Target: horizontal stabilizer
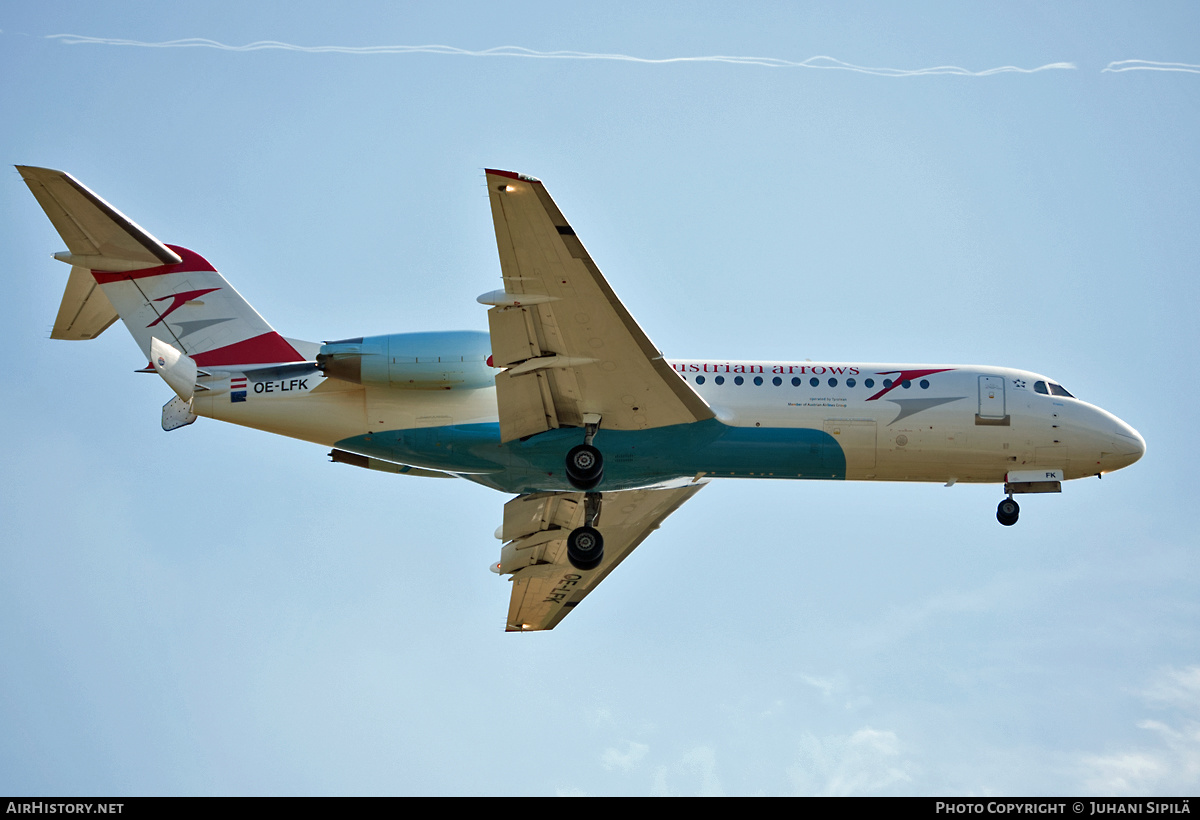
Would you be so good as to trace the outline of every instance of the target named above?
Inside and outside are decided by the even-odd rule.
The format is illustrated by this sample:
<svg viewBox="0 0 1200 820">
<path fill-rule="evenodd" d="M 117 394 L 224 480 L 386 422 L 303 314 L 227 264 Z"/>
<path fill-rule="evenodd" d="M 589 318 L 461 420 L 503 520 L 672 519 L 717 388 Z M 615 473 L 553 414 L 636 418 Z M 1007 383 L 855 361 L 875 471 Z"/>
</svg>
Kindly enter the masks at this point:
<svg viewBox="0 0 1200 820">
<path fill-rule="evenodd" d="M 79 267 L 107 271 L 127 271 L 178 263 L 182 259 L 158 240 L 65 172 L 29 166 L 15 166 L 69 249 L 69 254 L 55 254 L 56 258 Z"/>
<path fill-rule="evenodd" d="M 65 340 L 89 340 L 95 338 L 119 318 L 117 312 L 88 269 L 80 267 L 72 267 L 50 338 Z"/>
<path fill-rule="evenodd" d="M 301 361 L 305 358 L 264 320 L 205 258 L 186 248 L 163 244 L 68 174 L 57 170 L 17 165 L 18 171 L 70 250 L 54 254 L 55 258 L 72 265 L 72 273 L 52 333 L 53 338 L 92 339 L 111 323 L 114 313 L 122 320 L 144 354 L 152 360 L 151 340 L 158 338 L 199 367 L 270 365 Z M 195 387 L 184 373 L 181 380 L 164 375 L 183 399 L 188 400 Z"/>
</svg>

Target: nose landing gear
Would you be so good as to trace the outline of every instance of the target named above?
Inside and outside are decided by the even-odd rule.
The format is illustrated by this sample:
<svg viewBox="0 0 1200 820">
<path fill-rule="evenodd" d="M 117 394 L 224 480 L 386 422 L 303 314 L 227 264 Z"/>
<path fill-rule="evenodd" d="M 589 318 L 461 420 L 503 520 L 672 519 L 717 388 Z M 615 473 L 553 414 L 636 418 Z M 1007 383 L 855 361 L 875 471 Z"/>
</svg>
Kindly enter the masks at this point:
<svg viewBox="0 0 1200 820">
<path fill-rule="evenodd" d="M 1010 496 L 999 503 L 996 515 L 998 522 L 1005 526 L 1012 526 L 1017 522 L 1020 510 L 1019 505 Z"/>
</svg>

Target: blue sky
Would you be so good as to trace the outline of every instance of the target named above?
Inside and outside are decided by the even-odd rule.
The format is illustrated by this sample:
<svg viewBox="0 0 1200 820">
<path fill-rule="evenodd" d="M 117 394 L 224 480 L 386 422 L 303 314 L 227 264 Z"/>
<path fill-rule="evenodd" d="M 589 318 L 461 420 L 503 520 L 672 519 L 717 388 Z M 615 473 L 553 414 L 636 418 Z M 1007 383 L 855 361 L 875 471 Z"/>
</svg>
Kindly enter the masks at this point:
<svg viewBox="0 0 1200 820">
<path fill-rule="evenodd" d="M 0 493 L 0 793 L 103 794 L 1159 794 L 1195 792 L 1200 768 L 1200 617 L 1195 502 L 1196 393 L 1186 366 L 1197 347 L 1199 9 L 1192 3 L 924 4 L 631 4 L 575 9 L 557 4 L 188 4 L 62 2 L 8 7 L 0 15 L 0 142 L 7 162 L 64 168 L 158 237 L 203 253 L 281 333 L 306 339 L 487 326 L 475 296 L 498 287 L 499 270 L 481 169 L 508 168 L 541 177 L 630 311 L 667 356 L 998 364 L 1043 372 L 1140 429 L 1149 452 L 1134 468 L 1027 500 L 1016 528 L 995 523 L 996 487 L 718 481 L 679 511 L 552 634 L 504 635 L 508 584 L 489 572 L 504 496 L 470 484 L 396 478 L 328 463 L 322 448 L 205 421 L 165 435 L 158 408 L 170 397 L 119 325 L 88 344 L 47 339 L 68 269 L 49 258 L 62 244 L 14 170 L 1 188 L 0 250 L 12 290 L 0 307 L 11 350 L 0 416 L 10 434 Z M 750 64 L 135 46 L 185 39 L 347 47 L 441 44 L 474 52 L 504 46 L 657 59 L 722 55 L 798 62 L 825 55 L 855 66 L 910 71 L 953 65 L 965 71 L 915 76 Z M 1124 60 L 1185 63 L 1191 70 L 1103 70 Z"/>
</svg>

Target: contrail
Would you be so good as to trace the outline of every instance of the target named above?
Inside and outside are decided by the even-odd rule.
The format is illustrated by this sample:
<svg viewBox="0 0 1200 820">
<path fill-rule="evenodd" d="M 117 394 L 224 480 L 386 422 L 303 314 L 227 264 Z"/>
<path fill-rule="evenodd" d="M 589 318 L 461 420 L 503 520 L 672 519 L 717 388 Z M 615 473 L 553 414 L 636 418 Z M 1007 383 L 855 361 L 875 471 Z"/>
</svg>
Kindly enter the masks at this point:
<svg viewBox="0 0 1200 820">
<path fill-rule="evenodd" d="M 1200 65 L 1172 62 L 1162 62 L 1139 60 L 1123 60 L 1109 63 L 1101 72 L 1117 73 L 1131 71 L 1168 71 L 1190 73 L 1200 73 Z"/>
<path fill-rule="evenodd" d="M 769 57 L 713 55 L 688 57 L 646 58 L 621 54 L 572 51 L 537 51 L 517 46 L 503 46 L 477 51 L 442 45 L 332 46 L 303 46 L 275 41 L 259 41 L 239 46 L 229 45 L 203 38 L 192 38 L 155 42 L 65 34 L 46 35 L 68 45 L 89 44 L 154 48 L 206 48 L 242 52 L 268 50 L 369 55 L 382 54 L 435 54 L 477 57 L 511 57 L 570 60 L 600 60 L 655 64 L 712 62 L 775 68 L 800 68 L 848 71 L 879 76 L 902 77 L 932 75 L 987 76 L 1003 73 L 1032 73 L 1054 69 L 1076 69 L 1073 63 L 1060 62 L 1029 68 L 1006 66 L 977 71 L 955 66 L 940 66 L 916 69 L 859 66 L 827 56 L 814 56 L 801 62 Z"/>
</svg>

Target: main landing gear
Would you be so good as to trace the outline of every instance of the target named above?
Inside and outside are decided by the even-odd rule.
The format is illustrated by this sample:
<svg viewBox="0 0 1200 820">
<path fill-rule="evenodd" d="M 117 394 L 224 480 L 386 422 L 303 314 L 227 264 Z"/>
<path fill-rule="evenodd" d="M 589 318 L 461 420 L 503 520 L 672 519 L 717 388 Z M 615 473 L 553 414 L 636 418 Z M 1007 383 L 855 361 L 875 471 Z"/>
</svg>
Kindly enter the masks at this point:
<svg viewBox="0 0 1200 820">
<path fill-rule="evenodd" d="M 567 557 L 572 566 L 581 571 L 596 569 L 604 559 L 603 549 L 604 545 L 603 537 L 595 526 L 598 522 L 601 506 L 601 493 L 587 492 L 584 499 L 585 507 L 585 525 L 573 530 L 567 537 Z"/>
<path fill-rule="evenodd" d="M 601 418 L 598 414 L 586 414 L 584 418 L 585 430 L 584 443 L 574 447 L 568 452 L 565 464 L 566 474 L 572 486 L 583 491 L 585 508 L 584 525 L 573 530 L 567 538 L 567 556 L 572 566 L 581 571 L 595 569 L 603 560 L 603 536 L 597 528 L 601 506 L 602 493 L 592 491 L 603 479 L 603 456 L 593 443 Z"/>
<path fill-rule="evenodd" d="M 589 491 L 596 487 L 602 480 L 604 471 L 602 454 L 592 443 L 599 426 L 600 416 L 589 414 L 585 418 L 585 432 L 584 443 L 573 448 L 567 454 L 565 465 L 566 474 L 572 486 L 580 490 Z"/>
<path fill-rule="evenodd" d="M 603 478 L 603 460 L 601 452 L 589 443 L 585 443 L 572 448 L 566 456 L 566 474 L 571 484 L 577 489 L 587 491 L 597 486 Z"/>
<path fill-rule="evenodd" d="M 1003 526 L 1013 526 L 1017 521 L 1019 516 L 1020 508 L 1016 501 L 1010 496 L 999 503 L 997 510 L 997 519 Z"/>
</svg>

